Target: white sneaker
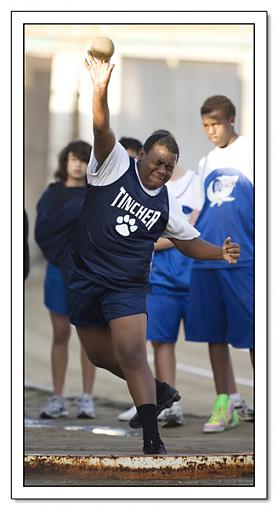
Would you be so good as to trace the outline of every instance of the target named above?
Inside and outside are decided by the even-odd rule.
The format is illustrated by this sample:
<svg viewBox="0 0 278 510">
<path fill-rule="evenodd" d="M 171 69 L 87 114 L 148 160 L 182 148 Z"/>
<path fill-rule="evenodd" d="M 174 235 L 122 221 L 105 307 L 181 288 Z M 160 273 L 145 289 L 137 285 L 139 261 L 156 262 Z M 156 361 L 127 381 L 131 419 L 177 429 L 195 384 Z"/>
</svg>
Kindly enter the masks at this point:
<svg viewBox="0 0 278 510">
<path fill-rule="evenodd" d="M 158 416 L 157 415 L 157 420 L 159 421 L 163 421 L 165 417 L 165 415 L 167 408 L 165 408 L 165 410 L 164 408 Z"/>
<path fill-rule="evenodd" d="M 121 421 L 130 421 L 131 418 L 136 414 L 137 410 L 135 406 L 132 406 L 132 407 L 125 411 L 124 411 L 118 415 L 118 420 Z"/>
<path fill-rule="evenodd" d="M 179 402 L 174 402 L 171 408 L 168 408 L 164 409 L 163 413 L 164 413 L 162 418 L 163 424 L 162 422 L 162 427 L 174 427 L 182 425 L 186 422 L 183 416 L 183 412 L 181 406 Z"/>
<path fill-rule="evenodd" d="M 243 399 L 241 399 L 240 402 L 236 402 L 234 403 L 234 407 L 237 411 L 239 419 L 242 421 L 254 421 L 254 411 L 248 403 Z"/>
<path fill-rule="evenodd" d="M 118 420 L 121 421 L 130 421 L 131 418 L 136 414 L 137 410 L 135 406 L 133 406 L 127 410 L 123 412 L 118 415 Z M 168 409 L 165 409 L 161 411 L 162 412 L 158 415 L 157 420 L 159 421 L 163 421 L 165 416 L 165 414 Z"/>
<path fill-rule="evenodd" d="M 64 397 L 57 395 L 53 395 L 49 400 L 48 402 L 41 411 L 40 417 L 43 418 L 58 418 L 67 416 L 68 414 L 66 403 Z"/>
<path fill-rule="evenodd" d="M 94 418 L 96 417 L 95 406 L 93 398 L 90 394 L 83 394 L 82 396 L 77 399 L 76 398 L 77 410 L 77 417 L 80 418 Z"/>
</svg>

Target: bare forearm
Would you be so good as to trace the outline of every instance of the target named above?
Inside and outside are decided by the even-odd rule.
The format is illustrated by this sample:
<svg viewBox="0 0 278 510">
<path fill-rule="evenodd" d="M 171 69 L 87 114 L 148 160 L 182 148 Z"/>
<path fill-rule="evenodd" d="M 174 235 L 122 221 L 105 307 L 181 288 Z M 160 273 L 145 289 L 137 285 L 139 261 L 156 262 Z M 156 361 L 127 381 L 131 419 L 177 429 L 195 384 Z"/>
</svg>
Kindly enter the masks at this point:
<svg viewBox="0 0 278 510">
<path fill-rule="evenodd" d="M 107 91 L 112 71 L 114 66 L 106 62 L 94 59 L 89 51 L 88 55 L 85 59 L 85 65 L 89 72 L 94 86 L 93 93 L 92 109 L 94 140 L 94 155 L 100 166 L 112 150 L 115 144 L 115 137 L 113 132 L 110 128 L 109 113 L 107 98 Z"/>
<path fill-rule="evenodd" d="M 94 136 L 96 137 L 109 130 L 110 126 L 110 117 L 108 105 L 107 100 L 107 88 L 99 87 L 94 87 L 93 96 L 93 108 L 92 106 Z"/>
<path fill-rule="evenodd" d="M 111 151 L 115 143 L 115 137 L 113 132 L 110 128 L 110 117 L 108 105 L 107 100 L 107 87 L 94 87 L 93 98 L 93 121 L 94 143 L 94 154 L 97 161 L 101 164 L 106 158 Z"/>
<path fill-rule="evenodd" d="M 172 239 L 174 244 L 183 254 L 195 259 L 206 260 L 223 260 L 223 247 L 221 246 L 214 245 L 210 243 L 199 238 L 196 238 L 192 240 L 184 240 Z"/>
</svg>

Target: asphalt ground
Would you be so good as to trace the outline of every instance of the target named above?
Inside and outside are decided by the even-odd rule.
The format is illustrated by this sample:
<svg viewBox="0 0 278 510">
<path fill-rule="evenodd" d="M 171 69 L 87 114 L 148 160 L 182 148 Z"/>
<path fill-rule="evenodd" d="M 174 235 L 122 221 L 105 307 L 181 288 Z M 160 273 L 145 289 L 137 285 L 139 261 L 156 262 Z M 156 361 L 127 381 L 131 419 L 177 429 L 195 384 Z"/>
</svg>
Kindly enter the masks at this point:
<svg viewBox="0 0 278 510">
<path fill-rule="evenodd" d="M 77 419 L 75 415 L 75 397 L 68 397 L 69 416 L 61 419 L 39 419 L 38 411 L 49 394 L 44 391 L 26 387 L 25 394 L 25 456 L 61 456 L 66 455 L 74 457 L 87 456 L 99 457 L 112 455 L 116 457 L 130 457 L 142 455 L 142 434 L 141 429 L 130 429 L 127 422 L 119 422 L 116 415 L 124 409 L 123 403 L 119 402 L 96 398 L 97 415 L 95 419 Z M 160 432 L 166 445 L 169 456 L 193 456 L 200 455 L 204 456 L 227 455 L 236 453 L 244 455 L 253 452 L 253 423 L 243 422 L 236 428 L 228 430 L 220 434 L 203 434 L 202 427 L 205 417 L 185 413 L 185 425 L 172 428 L 165 428 L 160 425 Z M 78 478 L 78 468 L 74 477 L 68 476 L 63 470 L 52 472 L 37 472 L 27 473 L 25 480 L 26 485 L 101 485 L 138 484 L 139 480 L 119 480 L 104 476 L 101 480 L 92 476 L 93 480 L 87 480 L 82 477 Z M 226 478 L 206 476 L 202 479 L 193 477 L 189 480 L 171 480 L 171 476 L 165 478 L 167 485 L 192 485 L 196 484 L 205 485 L 214 483 L 218 485 L 253 485 L 254 480 L 251 474 L 247 476 L 239 477 L 232 475 Z M 142 480 L 142 485 L 162 485 L 162 480 Z"/>
<path fill-rule="evenodd" d="M 57 420 L 40 420 L 39 415 L 40 409 L 51 390 L 50 356 L 51 328 L 47 311 L 43 305 L 43 265 L 33 268 L 26 282 L 25 309 L 25 385 L 25 455 L 68 455 L 101 456 L 106 455 L 127 456 L 142 455 L 142 430 L 131 430 L 126 422 L 119 422 L 117 416 L 121 411 L 128 408 L 131 402 L 130 397 L 124 382 L 105 371 L 98 369 L 94 391 L 97 415 L 94 420 L 80 420 L 75 417 L 75 397 L 81 393 L 81 378 L 79 356 L 79 342 L 74 330 L 70 341 L 69 363 L 65 391 L 69 404 L 69 417 Z M 253 423 L 243 422 L 237 427 L 219 434 L 204 434 L 201 429 L 211 410 L 215 397 L 215 393 L 206 344 L 185 343 L 181 327 L 176 353 L 178 365 L 176 385 L 182 396 L 182 403 L 185 419 L 184 426 L 167 429 L 160 427 L 161 434 L 168 451 L 168 455 L 225 455 L 237 453 L 242 454 L 253 452 Z M 240 394 L 252 404 L 253 399 L 252 370 L 248 352 L 232 350 L 232 357 Z M 66 478 L 64 474 L 60 476 L 33 474 L 25 479 L 26 485 L 92 485 L 92 481 L 85 481 L 77 477 L 73 480 Z M 234 478 L 174 481 L 168 480 L 168 485 L 243 485 L 254 485 L 253 476 Z M 153 481 L 108 480 L 104 478 L 93 481 L 95 485 L 139 485 L 151 485 Z M 148 352 L 151 360 L 152 350 L 148 345 Z M 161 486 L 161 480 L 157 480 L 156 484 Z"/>
</svg>

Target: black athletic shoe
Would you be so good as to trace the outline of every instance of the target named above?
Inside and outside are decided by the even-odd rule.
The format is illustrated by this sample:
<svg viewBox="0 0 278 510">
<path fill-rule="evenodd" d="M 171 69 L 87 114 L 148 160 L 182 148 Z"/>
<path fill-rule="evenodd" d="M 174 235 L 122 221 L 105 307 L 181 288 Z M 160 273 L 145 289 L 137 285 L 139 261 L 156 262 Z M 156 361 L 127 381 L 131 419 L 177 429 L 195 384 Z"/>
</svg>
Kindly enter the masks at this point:
<svg viewBox="0 0 278 510">
<path fill-rule="evenodd" d="M 159 438 L 158 440 L 146 439 L 144 439 L 144 443 L 143 450 L 144 454 L 151 454 L 149 455 L 158 454 L 163 455 L 167 454 L 167 451 L 161 439 Z"/>
<path fill-rule="evenodd" d="M 178 401 L 182 398 L 177 390 L 166 383 L 163 383 L 165 388 L 163 393 L 160 397 L 157 402 L 157 413 L 156 411 L 157 416 L 160 414 L 163 409 L 171 407 L 173 403 Z M 141 420 L 137 412 L 130 420 L 128 425 L 132 428 L 138 428 L 142 427 Z"/>
</svg>

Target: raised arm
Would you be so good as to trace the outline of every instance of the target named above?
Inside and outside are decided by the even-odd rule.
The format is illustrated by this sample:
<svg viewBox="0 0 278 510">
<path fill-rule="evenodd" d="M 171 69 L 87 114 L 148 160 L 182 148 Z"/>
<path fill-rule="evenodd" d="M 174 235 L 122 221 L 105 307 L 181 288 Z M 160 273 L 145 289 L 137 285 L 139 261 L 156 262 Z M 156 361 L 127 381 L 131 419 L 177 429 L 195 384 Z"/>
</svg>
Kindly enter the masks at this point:
<svg viewBox="0 0 278 510">
<path fill-rule="evenodd" d="M 210 243 L 203 240 L 199 238 L 195 238 L 191 240 L 185 240 L 171 239 L 175 246 L 184 254 L 192 258 L 204 260 L 225 260 L 231 264 L 235 264 L 240 256 L 240 246 L 236 243 L 232 243 L 230 237 L 227 237 L 224 242 L 222 247 Z"/>
<path fill-rule="evenodd" d="M 107 62 L 96 59 L 88 52 L 84 63 L 90 74 L 93 84 L 93 93 L 92 110 L 93 122 L 94 144 L 94 155 L 100 166 L 110 153 L 115 145 L 115 136 L 113 132 L 110 128 L 109 111 L 107 99 L 107 94 L 108 86 L 114 65 Z"/>
</svg>

